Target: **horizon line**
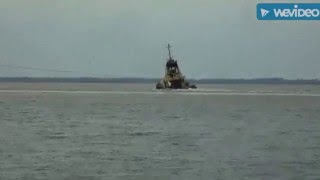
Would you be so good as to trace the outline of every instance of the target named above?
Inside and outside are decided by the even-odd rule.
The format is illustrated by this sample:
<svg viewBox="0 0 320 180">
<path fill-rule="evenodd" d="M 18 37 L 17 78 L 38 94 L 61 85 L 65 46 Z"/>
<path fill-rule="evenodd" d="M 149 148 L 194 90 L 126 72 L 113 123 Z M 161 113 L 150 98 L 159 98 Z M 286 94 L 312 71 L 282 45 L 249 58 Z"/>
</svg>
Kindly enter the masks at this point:
<svg viewBox="0 0 320 180">
<path fill-rule="evenodd" d="M 159 79 L 163 79 L 160 77 L 139 77 L 135 76 L 111 77 L 93 77 L 87 76 L 67 77 L 57 77 L 39 76 L 0 76 L 0 79 L 45 79 L 90 79 L 143 79 L 150 80 Z M 213 78 L 207 77 L 209 78 L 186 78 L 186 80 L 286 80 L 290 81 L 301 80 L 307 80 L 305 81 L 312 80 L 316 80 L 320 81 L 320 79 L 316 78 L 298 78 L 292 79 L 280 77 L 262 77 L 242 78 Z"/>
<path fill-rule="evenodd" d="M 109 78 L 87 77 L 0 77 L 0 83 L 130 83 L 138 83 L 147 84 L 160 82 L 161 78 L 150 78 L 128 77 Z M 281 78 L 266 78 L 244 79 L 194 79 L 190 78 L 190 79 L 185 80 L 191 83 L 200 84 L 258 84 L 281 85 L 320 85 L 320 79 L 298 79 L 292 80 Z"/>
</svg>

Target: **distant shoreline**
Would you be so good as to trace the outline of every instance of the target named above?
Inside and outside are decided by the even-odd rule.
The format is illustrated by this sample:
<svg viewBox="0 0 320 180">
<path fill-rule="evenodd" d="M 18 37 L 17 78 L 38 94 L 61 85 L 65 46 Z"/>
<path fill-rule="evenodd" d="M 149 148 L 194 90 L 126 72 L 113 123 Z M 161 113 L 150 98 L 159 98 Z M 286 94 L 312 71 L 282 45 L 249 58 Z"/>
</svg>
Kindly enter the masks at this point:
<svg viewBox="0 0 320 180">
<path fill-rule="evenodd" d="M 35 82 L 50 83 L 157 83 L 161 78 L 92 78 L 88 77 L 70 78 L 59 78 L 37 77 L 0 77 L 0 82 L 4 82 L 29 83 Z M 258 78 L 256 79 L 187 79 L 190 83 L 201 84 L 291 84 L 296 85 L 320 85 L 320 79 L 301 79 L 291 80 L 280 78 Z"/>
</svg>

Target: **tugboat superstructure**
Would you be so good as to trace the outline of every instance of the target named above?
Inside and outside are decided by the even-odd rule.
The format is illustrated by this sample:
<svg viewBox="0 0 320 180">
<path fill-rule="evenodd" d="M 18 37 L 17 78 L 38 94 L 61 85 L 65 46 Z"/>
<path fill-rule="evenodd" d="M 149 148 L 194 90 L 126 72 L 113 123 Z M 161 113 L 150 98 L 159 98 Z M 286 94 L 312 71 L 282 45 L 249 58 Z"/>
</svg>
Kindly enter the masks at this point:
<svg viewBox="0 0 320 180">
<path fill-rule="evenodd" d="M 166 63 L 165 70 L 165 74 L 163 78 L 160 82 L 157 83 L 156 88 L 157 89 L 193 89 L 198 88 L 194 85 L 190 85 L 189 82 L 186 81 L 185 78 L 181 72 L 179 67 L 177 61 L 172 58 L 171 51 L 171 47 L 169 43 L 167 47 L 168 48 L 169 58 Z"/>
</svg>

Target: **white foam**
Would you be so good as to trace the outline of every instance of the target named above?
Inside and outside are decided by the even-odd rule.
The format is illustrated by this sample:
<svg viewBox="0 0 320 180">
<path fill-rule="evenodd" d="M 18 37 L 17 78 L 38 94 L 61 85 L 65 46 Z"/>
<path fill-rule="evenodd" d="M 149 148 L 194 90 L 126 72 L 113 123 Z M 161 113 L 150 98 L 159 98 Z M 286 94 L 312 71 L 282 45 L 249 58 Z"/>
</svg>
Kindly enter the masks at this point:
<svg viewBox="0 0 320 180">
<path fill-rule="evenodd" d="M 235 92 L 234 90 L 220 89 L 153 89 L 154 91 L 158 91 L 162 92 L 160 91 L 169 92 Z"/>
</svg>

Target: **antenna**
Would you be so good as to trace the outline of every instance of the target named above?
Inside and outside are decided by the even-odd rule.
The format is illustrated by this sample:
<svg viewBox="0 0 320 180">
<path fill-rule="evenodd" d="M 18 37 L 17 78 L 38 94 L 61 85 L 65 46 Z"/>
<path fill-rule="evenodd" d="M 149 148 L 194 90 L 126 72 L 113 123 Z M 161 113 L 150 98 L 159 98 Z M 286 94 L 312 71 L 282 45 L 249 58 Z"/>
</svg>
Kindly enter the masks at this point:
<svg viewBox="0 0 320 180">
<path fill-rule="evenodd" d="M 169 60 L 173 59 L 172 58 L 171 53 L 171 45 L 169 43 L 167 47 L 168 48 L 169 56 Z"/>
</svg>

